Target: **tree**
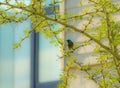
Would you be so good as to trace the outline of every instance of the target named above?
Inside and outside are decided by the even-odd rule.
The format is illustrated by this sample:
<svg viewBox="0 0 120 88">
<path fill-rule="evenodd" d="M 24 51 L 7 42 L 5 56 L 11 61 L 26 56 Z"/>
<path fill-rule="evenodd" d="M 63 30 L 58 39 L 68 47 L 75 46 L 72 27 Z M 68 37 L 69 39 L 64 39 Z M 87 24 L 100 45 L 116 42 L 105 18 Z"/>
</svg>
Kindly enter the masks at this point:
<svg viewBox="0 0 120 88">
<path fill-rule="evenodd" d="M 81 70 L 86 72 L 87 74 L 87 78 L 92 80 L 96 83 L 98 84 L 99 88 L 119 88 L 120 84 L 120 47 L 119 49 L 120 43 L 120 21 L 116 19 L 116 18 L 115 14 L 120 15 L 120 4 L 116 3 L 112 0 L 88 0 L 88 3 L 93 5 L 91 10 L 91 6 L 82 10 L 79 15 L 73 14 L 70 16 L 66 13 L 62 16 L 60 12 L 56 6 L 57 4 L 62 3 L 62 1 L 56 0 L 51 0 L 51 4 L 46 4 L 45 1 L 47 0 L 32 0 L 30 4 L 29 5 L 22 1 L 15 0 L 15 3 L 11 3 L 10 0 L 4 0 L 4 2 L 0 1 L 0 6 L 4 7 L 0 9 L 0 23 L 1 25 L 6 23 L 13 22 L 22 22 L 28 19 L 30 19 L 32 24 L 32 30 L 28 30 L 26 29 L 24 30 L 25 36 L 21 38 L 18 42 L 14 44 L 13 48 L 15 49 L 19 47 L 24 40 L 29 37 L 30 33 L 33 31 L 38 32 L 44 35 L 45 35 L 46 38 L 51 38 L 50 43 L 52 43 L 59 46 L 63 54 L 61 58 L 67 59 L 66 65 L 63 72 L 59 78 L 63 81 L 58 84 L 58 88 L 67 88 L 70 82 L 70 79 L 74 77 L 74 76 L 70 71 L 70 69 L 74 67 L 78 70 Z M 72 53 L 79 48 L 84 46 L 93 44 L 93 41 L 95 45 L 94 52 L 94 56 L 97 56 L 97 62 L 101 65 L 97 68 L 93 68 L 88 64 L 89 65 L 84 65 L 81 63 L 77 62 L 76 58 Z M 84 41 L 79 44 L 75 43 L 72 49 L 66 49 L 65 47 L 66 43 L 63 38 L 60 37 L 59 34 L 65 31 L 70 31 L 77 32 L 88 38 L 89 39 Z M 80 21 L 85 19 L 87 22 L 82 26 L 85 26 L 81 29 L 78 28 L 73 25 L 75 22 L 73 21 Z M 53 8 L 52 9 L 48 9 L 54 12 L 54 16 L 50 16 L 46 15 L 46 11 L 45 8 L 49 6 Z M 95 22 L 93 21 L 95 17 L 99 18 L 98 24 L 93 28 L 91 25 Z M 84 0 L 80 0 L 80 7 L 84 6 L 83 1 L 84 3 Z M 57 24 L 63 27 L 58 28 L 55 30 L 53 30 Z M 72 19 L 71 23 L 68 22 Z M 10 13 L 12 12 L 13 14 Z"/>
</svg>

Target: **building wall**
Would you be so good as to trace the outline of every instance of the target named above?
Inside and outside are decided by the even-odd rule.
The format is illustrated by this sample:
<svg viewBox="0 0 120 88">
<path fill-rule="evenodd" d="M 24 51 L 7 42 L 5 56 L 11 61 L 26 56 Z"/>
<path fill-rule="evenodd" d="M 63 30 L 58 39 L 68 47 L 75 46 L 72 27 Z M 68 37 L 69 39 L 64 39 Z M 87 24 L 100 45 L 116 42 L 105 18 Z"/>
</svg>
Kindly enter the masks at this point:
<svg viewBox="0 0 120 88">
<path fill-rule="evenodd" d="M 68 88 L 98 88 L 97 84 L 93 81 L 86 78 L 85 79 L 86 74 L 85 72 L 76 70 L 74 69 L 73 68 L 71 72 L 77 77 L 72 79 Z M 76 56 L 77 60 L 78 61 L 84 64 L 96 64 L 96 58 L 92 56 L 94 47 L 95 47 L 95 46 L 94 42 L 92 45 L 87 45 L 89 46 L 82 47 L 76 50 L 74 50 L 76 51 L 72 54 Z M 85 7 L 80 8 L 80 0 L 64 0 L 66 1 L 62 3 L 61 6 L 61 14 L 67 13 L 68 14 L 68 18 L 69 17 L 74 14 L 78 15 L 79 13 L 80 15 L 81 10 L 86 7 L 89 6 L 90 6 L 87 2 L 87 0 L 83 0 L 85 1 L 83 2 L 85 6 Z M 64 34 L 65 36 L 64 40 L 65 38 L 65 40 L 70 39 L 75 43 L 81 44 L 79 43 L 82 42 L 86 40 L 90 40 L 88 38 L 84 36 L 77 32 L 72 31 L 68 28 L 69 29 L 66 29 Z M 80 29 L 83 29 L 84 28 L 83 24 L 87 22 L 85 19 L 81 21 L 77 20 L 79 21 L 74 21 L 74 22 L 73 24 L 73 20 L 68 20 L 68 23 L 75 26 L 76 27 Z M 95 22 L 96 24 L 98 20 L 99 22 L 99 19 L 97 18 L 95 18 L 96 22 Z M 95 24 L 90 25 L 92 26 Z M 66 48 L 67 50 L 67 47 Z"/>
<path fill-rule="evenodd" d="M 77 77 L 75 78 L 73 78 L 70 82 L 70 84 L 68 88 L 98 88 L 97 84 L 93 81 L 89 79 L 85 78 L 85 77 L 87 74 L 85 72 L 72 69 L 74 70 L 70 71 Z"/>
<path fill-rule="evenodd" d="M 64 1 L 61 5 L 61 13 L 62 15 L 67 14 L 68 16 L 69 17 L 73 15 L 73 14 L 75 15 L 79 15 L 84 8 L 89 7 L 90 7 L 90 10 L 92 10 L 92 6 L 89 2 L 88 4 L 88 0 L 82 0 L 83 2 L 81 2 L 85 5 L 82 7 L 80 7 L 80 2 L 81 0 L 65 0 Z M 96 44 L 95 43 L 91 43 L 93 44 L 83 47 L 82 47 L 74 51 L 73 55 L 76 56 L 77 60 L 78 61 L 84 64 L 84 65 L 89 64 L 93 65 L 91 66 L 96 66 L 97 62 L 96 60 L 97 58 L 92 56 L 93 52 L 93 50 Z M 68 88 L 98 88 L 97 84 L 93 81 L 85 78 L 86 74 L 86 73 L 82 71 L 78 71 L 74 69 L 73 68 L 71 72 L 76 75 L 76 78 L 73 78 L 71 81 L 71 83 Z M 65 31 L 64 35 L 65 39 L 64 37 L 65 40 L 70 39 L 75 43 L 81 44 L 80 43 L 86 40 L 90 40 L 81 34 L 73 31 L 71 31 L 68 27 Z M 76 27 L 82 30 L 83 28 L 84 30 L 84 24 L 87 22 L 85 18 L 84 19 L 80 21 L 81 20 L 74 20 L 74 21 L 70 19 L 68 20 L 68 24 L 74 25 Z M 92 24 L 90 26 L 93 28 L 97 26 L 95 25 L 97 25 L 99 21 L 99 17 L 94 17 Z M 114 14 L 114 18 L 118 21 L 120 21 L 120 15 L 118 14 Z M 114 3 L 120 3 L 120 1 L 118 0 L 113 0 Z M 106 45 L 106 42 L 102 42 L 105 43 Z M 66 48 L 67 50 L 67 47 Z"/>
</svg>

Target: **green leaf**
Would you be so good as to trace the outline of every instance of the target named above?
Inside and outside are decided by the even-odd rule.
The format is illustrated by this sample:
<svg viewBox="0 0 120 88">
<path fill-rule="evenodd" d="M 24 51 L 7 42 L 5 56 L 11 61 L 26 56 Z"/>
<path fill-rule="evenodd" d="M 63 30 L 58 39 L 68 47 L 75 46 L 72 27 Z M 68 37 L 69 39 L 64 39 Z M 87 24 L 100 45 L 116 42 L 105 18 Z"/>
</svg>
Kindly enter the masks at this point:
<svg viewBox="0 0 120 88">
<path fill-rule="evenodd" d="M 13 48 L 14 49 L 18 49 L 16 48 L 20 47 L 20 43 L 14 43 Z"/>
</svg>

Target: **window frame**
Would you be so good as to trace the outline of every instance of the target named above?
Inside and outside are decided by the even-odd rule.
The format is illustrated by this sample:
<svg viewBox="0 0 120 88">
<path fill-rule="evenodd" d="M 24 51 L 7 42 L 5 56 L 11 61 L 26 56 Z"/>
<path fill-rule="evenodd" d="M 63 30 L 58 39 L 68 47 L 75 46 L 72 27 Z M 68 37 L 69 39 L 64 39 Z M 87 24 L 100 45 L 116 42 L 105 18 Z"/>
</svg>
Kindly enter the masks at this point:
<svg viewBox="0 0 120 88">
<path fill-rule="evenodd" d="M 39 71 L 38 67 L 39 69 L 39 52 L 38 54 L 39 50 L 39 33 L 35 33 L 34 30 L 31 34 L 31 64 L 30 62 L 31 66 L 31 70 L 30 77 L 31 75 L 30 79 L 31 77 L 30 84 L 30 88 L 48 88 L 49 85 L 49 88 L 56 88 L 56 86 L 60 81 L 61 80 L 54 81 L 43 83 L 39 83 L 38 79 L 39 81 L 38 77 L 39 79 L 38 75 L 39 76 L 38 72 L 39 74 L 38 70 Z M 50 15 L 54 15 L 54 12 L 50 11 L 49 8 L 53 8 L 52 9 L 55 7 L 50 6 L 46 8 L 45 9 L 47 13 L 44 14 L 49 16 Z M 56 5 L 56 8 L 59 8 L 59 5 Z"/>
</svg>

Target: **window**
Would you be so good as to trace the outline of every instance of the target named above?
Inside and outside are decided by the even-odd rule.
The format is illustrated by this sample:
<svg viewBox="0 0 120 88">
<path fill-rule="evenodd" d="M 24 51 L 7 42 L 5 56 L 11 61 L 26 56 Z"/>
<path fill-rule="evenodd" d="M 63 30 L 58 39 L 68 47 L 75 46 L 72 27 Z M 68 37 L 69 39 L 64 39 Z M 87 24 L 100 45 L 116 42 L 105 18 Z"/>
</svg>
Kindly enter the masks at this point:
<svg viewBox="0 0 120 88">
<path fill-rule="evenodd" d="M 56 88 L 57 84 L 59 81 L 59 76 L 61 71 L 60 70 L 58 57 L 59 51 L 58 47 L 56 47 L 48 42 L 50 41 L 48 40 L 46 40 L 44 36 L 40 34 L 34 33 L 34 40 L 33 38 L 34 44 L 34 54 L 33 58 L 35 59 L 34 66 L 35 70 L 33 71 L 36 73 L 33 73 L 35 77 L 34 80 L 34 84 L 35 82 L 34 88 Z M 48 14 L 46 15 L 52 16 L 53 12 L 49 12 L 45 14 Z M 58 9 L 58 6 L 57 7 Z M 46 9 L 47 11 L 47 8 Z"/>
<path fill-rule="evenodd" d="M 21 23 L 11 23 L 0 26 L 0 88 L 41 88 L 56 88 L 56 86 L 59 81 L 60 68 L 59 67 L 58 56 L 57 56 L 59 52 L 58 49 L 58 47 L 55 47 L 48 42 L 42 35 L 32 32 L 31 36 L 29 38 L 22 42 L 21 47 L 15 50 L 13 50 L 13 44 L 18 41 L 21 36 L 24 36 L 23 31 L 25 28 L 30 29 L 32 24 L 31 24 L 30 20 L 28 20 Z M 53 13 L 54 12 L 49 12 L 45 14 L 48 15 L 52 15 Z M 26 0 L 28 1 L 27 3 L 31 0 Z M 45 9 L 48 10 L 49 7 Z M 13 2 L 12 2 L 10 3 L 15 3 Z"/>
<path fill-rule="evenodd" d="M 2 26 L 0 26 L 0 88 L 30 88 L 30 38 L 26 39 L 27 40 L 23 42 L 20 48 L 19 48 L 15 50 L 13 50 L 13 43 L 18 41 L 21 35 L 22 37 L 23 35 L 22 29 L 23 30 L 25 28 L 31 28 L 30 20 L 29 22 L 28 20 L 22 23 L 12 23 L 6 24 Z"/>
</svg>

